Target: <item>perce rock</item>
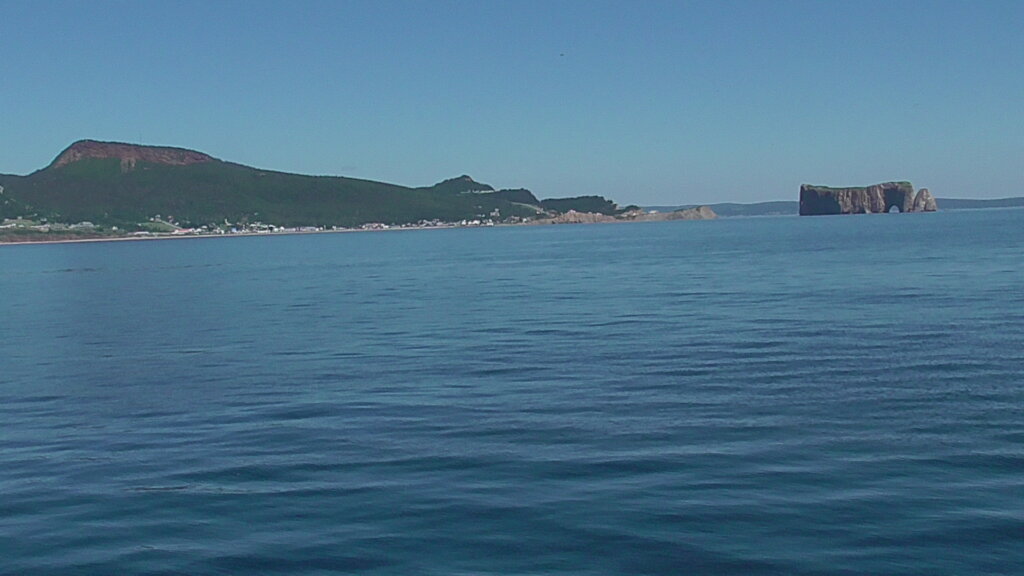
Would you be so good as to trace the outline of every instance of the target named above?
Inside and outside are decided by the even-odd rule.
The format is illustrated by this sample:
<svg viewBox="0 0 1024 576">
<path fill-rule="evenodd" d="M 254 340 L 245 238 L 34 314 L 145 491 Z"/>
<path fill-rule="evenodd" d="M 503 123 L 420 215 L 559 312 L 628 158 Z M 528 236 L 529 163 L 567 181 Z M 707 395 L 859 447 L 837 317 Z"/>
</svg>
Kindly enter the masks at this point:
<svg viewBox="0 0 1024 576">
<path fill-rule="evenodd" d="M 902 212 L 928 212 L 937 210 L 937 202 L 927 189 L 922 189 L 915 195 L 912 183 L 905 182 L 889 182 L 866 187 L 837 188 L 809 185 L 801 185 L 799 215 L 817 215 L 883 213 L 895 208 Z"/>
</svg>

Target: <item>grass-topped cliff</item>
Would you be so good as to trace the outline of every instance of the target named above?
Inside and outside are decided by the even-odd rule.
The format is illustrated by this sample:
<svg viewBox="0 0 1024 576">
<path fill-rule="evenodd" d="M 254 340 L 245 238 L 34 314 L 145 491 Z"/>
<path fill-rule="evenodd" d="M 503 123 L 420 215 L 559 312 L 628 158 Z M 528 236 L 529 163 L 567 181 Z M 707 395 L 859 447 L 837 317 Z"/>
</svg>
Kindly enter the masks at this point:
<svg viewBox="0 0 1024 576">
<path fill-rule="evenodd" d="M 868 190 L 871 186 L 853 187 L 838 187 L 818 185 L 813 185 L 805 184 L 804 187 L 816 190 L 829 191 L 833 191 L 854 190 L 859 191 L 864 190 Z M 891 182 L 887 182 L 882 185 L 903 190 L 908 190 L 912 193 L 914 188 L 911 182 L 907 181 L 893 181 Z"/>
<path fill-rule="evenodd" d="M 332 176 L 309 176 L 264 170 L 220 160 L 193 150 L 80 140 L 64 151 L 48 167 L 26 176 L 0 175 L 0 219 L 25 217 L 70 223 L 85 221 L 136 230 L 158 215 L 188 226 L 260 221 L 281 226 L 356 226 L 368 223 L 403 224 L 427 220 L 456 221 L 487 216 L 530 218 L 546 212 L 559 212 L 578 207 L 571 201 L 545 206 L 527 190 L 496 190 L 465 175 L 429 187 L 413 188 L 366 180 Z"/>
</svg>

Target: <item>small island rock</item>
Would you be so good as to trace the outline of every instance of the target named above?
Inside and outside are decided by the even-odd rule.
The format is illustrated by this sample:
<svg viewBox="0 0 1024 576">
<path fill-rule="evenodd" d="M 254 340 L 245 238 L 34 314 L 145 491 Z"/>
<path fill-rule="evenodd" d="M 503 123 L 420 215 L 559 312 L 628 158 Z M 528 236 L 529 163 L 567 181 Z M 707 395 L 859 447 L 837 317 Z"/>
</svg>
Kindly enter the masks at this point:
<svg viewBox="0 0 1024 576">
<path fill-rule="evenodd" d="M 935 199 L 931 194 L 927 188 L 923 188 L 918 191 L 913 203 L 912 211 L 917 212 L 932 212 L 937 211 L 937 203 Z"/>
<path fill-rule="evenodd" d="M 889 182 L 863 187 L 836 188 L 803 184 L 800 189 L 800 198 L 799 215 L 861 214 L 866 213 L 884 213 L 894 209 L 902 212 L 937 211 L 937 202 L 925 188 L 915 195 L 911 182 L 900 182 Z"/>
</svg>

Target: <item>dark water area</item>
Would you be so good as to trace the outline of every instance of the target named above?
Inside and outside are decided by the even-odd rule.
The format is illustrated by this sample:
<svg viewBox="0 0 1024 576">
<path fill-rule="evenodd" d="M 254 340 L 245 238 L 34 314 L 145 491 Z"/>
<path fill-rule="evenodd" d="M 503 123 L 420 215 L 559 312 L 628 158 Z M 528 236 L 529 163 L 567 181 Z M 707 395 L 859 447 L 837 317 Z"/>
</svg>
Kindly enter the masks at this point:
<svg viewBox="0 0 1024 576">
<path fill-rule="evenodd" d="M 737 219 L 733 220 L 0 247 L 0 574 L 67 575 L 116 574 L 1022 574 L 1024 561 L 1024 210 L 842 217 Z"/>
</svg>

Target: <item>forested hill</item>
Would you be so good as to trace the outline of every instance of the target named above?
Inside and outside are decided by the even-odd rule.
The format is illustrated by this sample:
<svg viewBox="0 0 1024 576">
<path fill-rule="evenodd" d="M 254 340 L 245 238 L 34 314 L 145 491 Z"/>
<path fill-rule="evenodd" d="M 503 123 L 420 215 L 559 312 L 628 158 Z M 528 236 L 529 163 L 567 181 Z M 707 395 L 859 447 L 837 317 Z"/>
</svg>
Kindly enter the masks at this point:
<svg viewBox="0 0 1024 576">
<path fill-rule="evenodd" d="M 83 140 L 70 146 L 45 168 L 26 176 L 0 175 L 0 219 L 30 218 L 69 223 L 86 221 L 105 225 L 136 226 L 157 217 L 192 226 L 260 221 L 281 226 L 356 226 L 368 223 L 402 224 L 436 220 L 449 221 L 487 217 L 499 219 L 531 218 L 557 210 L 543 206 L 528 190 L 498 190 L 464 175 L 429 187 L 417 188 L 337 176 L 311 176 L 264 170 L 220 160 L 200 152 L 185 149 Z M 571 202 L 557 208 L 574 209 Z"/>
</svg>

